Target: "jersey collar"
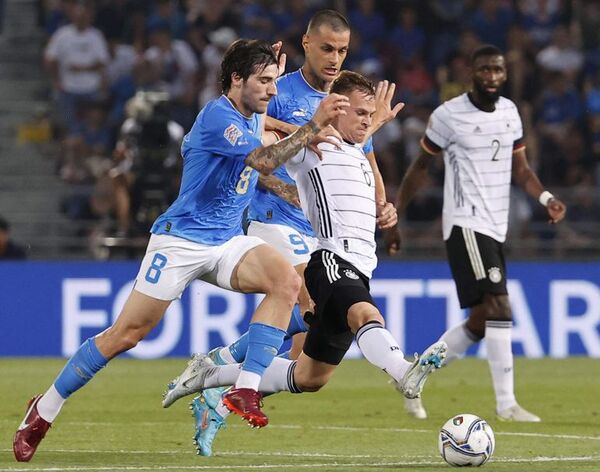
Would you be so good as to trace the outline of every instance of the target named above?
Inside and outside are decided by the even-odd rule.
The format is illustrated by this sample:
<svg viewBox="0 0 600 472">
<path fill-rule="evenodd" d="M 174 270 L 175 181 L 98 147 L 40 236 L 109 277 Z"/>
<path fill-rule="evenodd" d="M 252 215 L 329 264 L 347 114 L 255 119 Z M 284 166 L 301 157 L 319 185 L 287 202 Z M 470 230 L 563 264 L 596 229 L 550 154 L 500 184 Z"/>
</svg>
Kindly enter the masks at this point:
<svg viewBox="0 0 600 472">
<path fill-rule="evenodd" d="M 301 78 L 308 88 L 309 88 L 313 91 L 321 95 L 326 96 L 328 95 L 328 93 L 315 89 L 306 79 L 303 73 L 302 68 L 298 69 L 298 71 Z"/>
<path fill-rule="evenodd" d="M 242 118 L 247 121 L 250 121 L 254 119 L 254 113 L 249 117 L 244 115 L 238 110 L 230 99 L 224 94 L 222 94 L 220 99 L 224 99 L 235 112 L 236 113 Z"/>
</svg>

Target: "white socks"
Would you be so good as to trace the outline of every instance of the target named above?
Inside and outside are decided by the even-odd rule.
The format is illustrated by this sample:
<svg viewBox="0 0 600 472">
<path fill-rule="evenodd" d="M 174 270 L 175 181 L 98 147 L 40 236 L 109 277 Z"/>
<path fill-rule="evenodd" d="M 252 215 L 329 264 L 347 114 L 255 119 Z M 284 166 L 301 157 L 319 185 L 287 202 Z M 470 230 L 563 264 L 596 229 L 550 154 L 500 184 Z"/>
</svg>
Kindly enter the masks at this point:
<svg viewBox="0 0 600 472">
<path fill-rule="evenodd" d="M 290 384 L 293 380 L 293 369 L 295 366 L 295 362 L 279 357 L 275 357 L 270 365 L 265 371 L 257 388 L 253 388 L 265 394 L 277 393 L 281 391 L 295 391 L 295 386 Z M 241 364 L 230 364 L 215 367 L 213 373 L 208 374 L 204 381 L 205 388 L 234 385 L 238 388 L 246 388 L 240 384 L 240 380 L 246 372 L 240 372 Z"/>
<path fill-rule="evenodd" d="M 369 362 L 383 370 L 397 381 L 401 380 L 412 364 L 404 359 L 404 354 L 399 348 L 398 344 L 389 331 L 382 326 L 379 322 L 371 321 L 362 326 L 356 333 L 356 341 L 362 353 Z"/>
<path fill-rule="evenodd" d="M 454 360 L 462 357 L 470 346 L 480 341 L 481 339 L 469 330 L 466 326 L 466 321 L 449 329 L 441 336 L 440 340 L 446 342 L 448 349 L 446 359 L 444 362 L 445 365 Z"/>
<path fill-rule="evenodd" d="M 486 342 L 488 359 L 497 403 L 497 411 L 502 411 L 516 404 L 514 392 L 513 359 L 511 339 L 512 327 L 512 321 L 488 321 L 486 323 Z"/>
<path fill-rule="evenodd" d="M 54 422 L 66 400 L 60 395 L 54 386 L 54 384 L 52 384 L 46 393 L 41 398 L 37 405 L 38 412 L 41 417 L 50 423 Z"/>
</svg>

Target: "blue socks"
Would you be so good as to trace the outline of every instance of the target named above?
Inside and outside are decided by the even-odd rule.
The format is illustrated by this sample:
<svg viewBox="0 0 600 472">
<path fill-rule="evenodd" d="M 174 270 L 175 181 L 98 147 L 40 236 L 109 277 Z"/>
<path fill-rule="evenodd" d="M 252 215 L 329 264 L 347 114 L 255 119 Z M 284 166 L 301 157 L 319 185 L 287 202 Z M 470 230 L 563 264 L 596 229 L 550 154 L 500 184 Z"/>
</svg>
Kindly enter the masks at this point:
<svg viewBox="0 0 600 472">
<path fill-rule="evenodd" d="M 284 341 L 289 339 L 295 334 L 307 331 L 307 327 L 301 314 L 298 305 L 295 304 L 287 331 L 284 337 Z M 249 332 L 246 332 L 236 341 L 229 345 L 229 351 L 236 362 L 240 363 L 244 362 L 248 348 L 248 338 Z M 288 358 L 289 351 L 279 356 L 280 357 Z"/>
<path fill-rule="evenodd" d="M 286 331 L 273 326 L 261 323 L 250 323 L 248 333 L 248 346 L 245 360 L 242 366 L 242 371 L 251 372 L 261 376 L 277 354 L 280 348 L 283 343 Z"/>
<path fill-rule="evenodd" d="M 59 394 L 66 400 L 70 395 L 89 382 L 97 372 L 105 366 L 108 361 L 99 351 L 96 345 L 94 338 L 89 338 L 84 342 L 73 356 L 69 360 L 54 382 L 54 385 Z"/>
</svg>

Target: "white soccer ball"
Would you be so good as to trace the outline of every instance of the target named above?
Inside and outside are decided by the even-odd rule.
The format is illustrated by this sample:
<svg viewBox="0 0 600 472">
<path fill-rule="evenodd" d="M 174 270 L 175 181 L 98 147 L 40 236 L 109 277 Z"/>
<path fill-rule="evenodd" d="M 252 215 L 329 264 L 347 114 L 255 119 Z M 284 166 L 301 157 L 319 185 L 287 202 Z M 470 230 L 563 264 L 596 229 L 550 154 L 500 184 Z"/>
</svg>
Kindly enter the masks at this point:
<svg viewBox="0 0 600 472">
<path fill-rule="evenodd" d="M 441 456 L 447 463 L 453 466 L 480 466 L 487 462 L 494 452 L 495 446 L 495 437 L 492 429 L 486 421 L 476 415 L 470 414 L 459 414 L 449 419 L 440 430 L 438 443 Z"/>
</svg>

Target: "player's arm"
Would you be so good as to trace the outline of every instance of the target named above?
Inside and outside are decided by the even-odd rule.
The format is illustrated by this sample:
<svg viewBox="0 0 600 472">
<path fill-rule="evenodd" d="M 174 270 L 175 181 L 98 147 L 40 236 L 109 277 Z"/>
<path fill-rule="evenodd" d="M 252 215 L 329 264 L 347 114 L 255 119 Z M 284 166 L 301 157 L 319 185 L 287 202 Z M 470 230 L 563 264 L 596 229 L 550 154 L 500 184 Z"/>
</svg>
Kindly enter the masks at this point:
<svg viewBox="0 0 600 472">
<path fill-rule="evenodd" d="M 346 114 L 345 108 L 349 107 L 349 101 L 347 96 L 335 94 L 331 94 L 323 99 L 313 117 L 309 122 L 298 129 L 286 138 L 272 145 L 259 147 L 252 151 L 245 159 L 245 163 L 259 172 L 266 175 L 270 174 L 277 168 L 283 164 L 311 142 L 320 131 L 324 128 L 337 116 L 342 114 Z"/>
<path fill-rule="evenodd" d="M 404 214 L 409 204 L 420 189 L 424 187 L 428 179 L 428 170 L 433 156 L 442 150 L 440 149 L 424 137 L 421 142 L 421 150 L 417 158 L 412 162 L 402 180 L 397 195 L 396 202 L 396 206 L 398 217 Z M 389 255 L 393 255 L 399 251 L 401 243 L 400 233 L 397 226 L 384 232 L 384 238 Z"/>
<path fill-rule="evenodd" d="M 267 115 L 265 119 L 265 129 L 269 131 L 273 131 L 281 133 L 285 136 L 285 135 L 289 135 L 296 131 L 299 127 L 299 126 L 282 121 L 274 118 Z"/>
<path fill-rule="evenodd" d="M 258 186 L 265 190 L 270 191 L 285 201 L 298 208 L 301 207 L 297 188 L 294 184 L 287 183 L 273 175 L 267 175 L 259 174 L 258 181 Z"/>
<path fill-rule="evenodd" d="M 547 191 L 546 191 L 536 175 L 528 164 L 525 148 L 523 145 L 514 149 L 513 156 L 513 166 L 512 175 L 513 181 L 523 188 L 529 195 L 537 200 L 546 207 L 548 214 L 550 223 L 558 223 L 563 219 L 566 213 L 566 205 Z"/>
</svg>

